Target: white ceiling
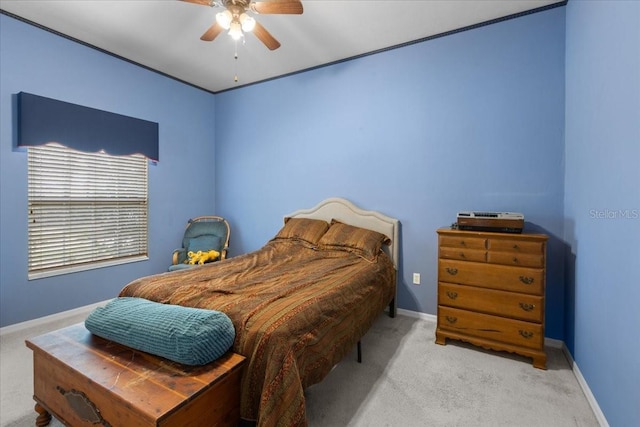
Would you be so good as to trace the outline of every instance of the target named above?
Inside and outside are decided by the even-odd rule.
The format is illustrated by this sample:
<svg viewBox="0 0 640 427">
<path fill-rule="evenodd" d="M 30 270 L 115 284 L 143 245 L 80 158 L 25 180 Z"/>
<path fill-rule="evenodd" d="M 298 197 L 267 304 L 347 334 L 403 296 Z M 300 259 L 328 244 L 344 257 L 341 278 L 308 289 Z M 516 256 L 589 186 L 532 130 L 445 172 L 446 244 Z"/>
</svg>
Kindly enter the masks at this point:
<svg viewBox="0 0 640 427">
<path fill-rule="evenodd" d="M 180 80 L 214 93 L 331 63 L 481 23 L 559 3 L 565 0 L 374 0 L 302 0 L 304 11 L 303 15 L 253 15 L 282 44 L 278 50 L 270 51 L 252 34 L 247 34 L 244 41 L 237 44 L 238 60 L 234 59 L 236 44 L 227 34 L 221 34 L 212 42 L 201 41 L 200 36 L 212 25 L 216 13 L 223 9 L 171 0 L 0 0 L 0 9 L 8 13 Z M 233 82 L 236 74 L 239 82 Z"/>
</svg>

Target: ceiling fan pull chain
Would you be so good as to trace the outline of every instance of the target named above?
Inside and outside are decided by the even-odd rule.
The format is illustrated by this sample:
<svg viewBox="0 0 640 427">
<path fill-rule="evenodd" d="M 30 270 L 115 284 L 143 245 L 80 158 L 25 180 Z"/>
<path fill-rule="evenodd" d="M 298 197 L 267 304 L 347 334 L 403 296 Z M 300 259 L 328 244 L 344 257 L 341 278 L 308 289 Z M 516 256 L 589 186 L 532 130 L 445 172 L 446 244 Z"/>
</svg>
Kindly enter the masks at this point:
<svg viewBox="0 0 640 427">
<path fill-rule="evenodd" d="M 234 63 L 234 82 L 236 83 L 238 82 L 237 69 L 238 52 L 237 51 L 237 40 L 235 40 L 235 44 Z"/>
</svg>

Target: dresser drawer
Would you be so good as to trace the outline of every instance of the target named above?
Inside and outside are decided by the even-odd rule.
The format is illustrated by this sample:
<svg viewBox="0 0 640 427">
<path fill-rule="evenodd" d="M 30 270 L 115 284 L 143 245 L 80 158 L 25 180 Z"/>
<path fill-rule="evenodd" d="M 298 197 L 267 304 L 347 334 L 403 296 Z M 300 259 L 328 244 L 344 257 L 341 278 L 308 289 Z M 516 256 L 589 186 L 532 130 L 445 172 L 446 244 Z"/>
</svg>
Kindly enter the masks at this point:
<svg viewBox="0 0 640 427">
<path fill-rule="evenodd" d="M 543 254 L 544 252 L 545 243 L 540 241 L 527 241 L 512 239 L 506 239 L 490 238 L 488 241 L 488 249 L 492 251 L 496 251 L 516 253 L 525 254 L 523 253 L 532 254 Z"/>
<path fill-rule="evenodd" d="M 487 254 L 486 250 L 468 249 L 464 248 L 444 247 L 440 247 L 439 252 L 439 256 L 442 258 L 469 261 L 485 262 L 487 259 Z"/>
<path fill-rule="evenodd" d="M 540 268 L 544 267 L 544 255 L 540 254 L 517 253 L 501 252 L 497 252 L 489 251 L 487 254 L 487 260 L 489 263 L 528 267 L 536 267 Z"/>
<path fill-rule="evenodd" d="M 438 327 L 445 330 L 450 330 L 462 334 L 510 344 L 533 349 L 539 349 L 543 348 L 544 340 L 543 328 L 541 324 L 534 323 L 473 312 L 439 305 L 438 308 Z"/>
<path fill-rule="evenodd" d="M 440 282 L 438 292 L 438 304 L 453 307 L 465 309 L 535 322 L 542 322 L 544 309 L 542 297 L 530 295 L 459 285 L 451 284 Z"/>
<path fill-rule="evenodd" d="M 441 235 L 439 238 L 439 245 L 449 247 L 463 249 L 486 249 L 486 245 L 487 239 L 483 238 L 476 237 L 462 236 L 451 236 Z"/>
<path fill-rule="evenodd" d="M 439 267 L 438 272 L 439 281 L 453 283 L 471 285 L 494 289 L 538 295 L 544 295 L 544 270 L 531 268 L 517 267 L 483 263 L 441 259 L 438 262 Z"/>
</svg>

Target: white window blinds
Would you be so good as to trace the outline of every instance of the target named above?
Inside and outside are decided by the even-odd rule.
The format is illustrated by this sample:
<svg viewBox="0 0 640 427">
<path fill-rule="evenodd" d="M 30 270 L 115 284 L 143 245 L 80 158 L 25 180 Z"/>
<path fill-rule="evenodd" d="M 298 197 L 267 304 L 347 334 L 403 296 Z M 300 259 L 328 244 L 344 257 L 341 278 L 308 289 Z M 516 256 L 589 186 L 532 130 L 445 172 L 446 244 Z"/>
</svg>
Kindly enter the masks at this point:
<svg viewBox="0 0 640 427">
<path fill-rule="evenodd" d="M 62 146 L 52 144 L 28 148 L 28 261 L 30 278 L 50 275 L 53 270 L 81 270 L 118 263 L 136 257 L 147 257 L 147 227 L 148 205 L 147 185 L 148 169 L 147 159 L 143 155 L 113 156 L 102 153 L 86 153 L 72 150 Z"/>
</svg>

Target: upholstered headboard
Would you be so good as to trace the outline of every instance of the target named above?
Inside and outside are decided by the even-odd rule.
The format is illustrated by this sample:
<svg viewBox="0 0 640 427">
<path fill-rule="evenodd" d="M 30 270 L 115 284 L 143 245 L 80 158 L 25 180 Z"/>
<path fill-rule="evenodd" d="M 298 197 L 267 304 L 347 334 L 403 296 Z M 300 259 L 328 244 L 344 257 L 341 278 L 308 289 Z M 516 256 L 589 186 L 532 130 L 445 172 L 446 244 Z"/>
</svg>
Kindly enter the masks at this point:
<svg viewBox="0 0 640 427">
<path fill-rule="evenodd" d="M 321 219 L 329 222 L 333 219 L 352 225 L 376 231 L 384 234 L 391 239 L 391 243 L 383 248 L 392 259 L 397 271 L 399 258 L 399 222 L 397 219 L 387 216 L 376 211 L 369 211 L 361 209 L 356 206 L 348 200 L 341 198 L 330 198 L 321 202 L 312 208 L 299 210 L 284 216 L 287 217 L 301 217 L 306 218 Z"/>
</svg>

